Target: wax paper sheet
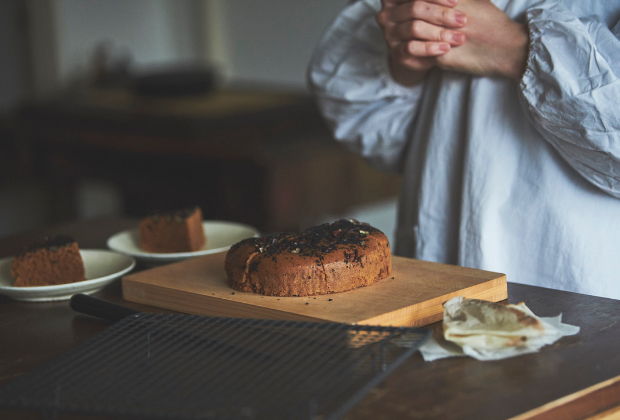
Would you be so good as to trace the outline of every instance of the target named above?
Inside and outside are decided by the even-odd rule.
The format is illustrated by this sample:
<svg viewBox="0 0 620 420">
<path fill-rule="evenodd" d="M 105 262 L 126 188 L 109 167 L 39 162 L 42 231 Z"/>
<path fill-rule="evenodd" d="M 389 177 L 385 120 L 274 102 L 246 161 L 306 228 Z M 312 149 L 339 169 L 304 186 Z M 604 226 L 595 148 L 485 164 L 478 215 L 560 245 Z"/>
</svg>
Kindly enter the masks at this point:
<svg viewBox="0 0 620 420">
<path fill-rule="evenodd" d="M 580 327 L 561 323 L 561 314 L 555 317 L 542 318 L 537 316 L 523 303 L 507 305 L 475 299 L 466 299 L 462 297 L 456 297 L 445 303 L 443 323 L 444 329 L 443 337 L 430 339 L 420 348 L 423 358 L 428 361 L 454 356 L 470 356 L 479 360 L 496 360 L 539 351 L 544 346 L 555 342 L 564 336 L 577 334 Z"/>
</svg>

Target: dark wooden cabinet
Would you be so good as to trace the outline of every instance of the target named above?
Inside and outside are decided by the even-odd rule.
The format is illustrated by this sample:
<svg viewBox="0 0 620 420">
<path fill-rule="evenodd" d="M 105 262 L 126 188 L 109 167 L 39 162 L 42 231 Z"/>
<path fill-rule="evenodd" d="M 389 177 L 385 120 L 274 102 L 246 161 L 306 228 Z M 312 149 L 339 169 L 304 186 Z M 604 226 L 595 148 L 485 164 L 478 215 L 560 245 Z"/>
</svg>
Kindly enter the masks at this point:
<svg viewBox="0 0 620 420">
<path fill-rule="evenodd" d="M 49 183 L 54 192 L 54 219 L 59 222 L 75 219 L 76 213 L 74 188 L 81 179 L 102 179 L 113 183 L 122 194 L 125 216 L 141 217 L 150 212 L 197 204 L 201 206 L 206 218 L 237 221 L 253 225 L 264 231 L 298 229 L 306 222 L 325 214 L 341 214 L 351 207 L 395 196 L 399 189 L 400 177 L 379 173 L 333 140 L 311 97 L 303 94 L 279 93 L 262 90 L 219 90 L 204 95 L 166 98 L 141 97 L 125 89 L 92 89 L 64 95 L 22 107 L 16 114 L 12 125 L 25 155 L 30 173 Z"/>
</svg>

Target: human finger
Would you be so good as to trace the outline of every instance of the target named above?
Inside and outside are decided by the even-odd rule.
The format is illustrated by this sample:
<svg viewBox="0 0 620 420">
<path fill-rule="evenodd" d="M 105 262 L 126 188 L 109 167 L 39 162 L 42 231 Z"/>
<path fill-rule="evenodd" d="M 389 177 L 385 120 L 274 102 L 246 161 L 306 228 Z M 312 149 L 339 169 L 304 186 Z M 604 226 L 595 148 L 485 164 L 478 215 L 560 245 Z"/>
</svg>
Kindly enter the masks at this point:
<svg viewBox="0 0 620 420">
<path fill-rule="evenodd" d="M 413 2 L 417 0 L 382 0 L 382 4 L 384 7 L 389 6 L 395 6 Z M 422 0 L 428 2 L 443 5 L 447 7 L 453 7 L 457 5 L 459 0 Z"/>
<path fill-rule="evenodd" d="M 467 16 L 462 12 L 458 10 L 438 4 L 420 0 L 401 4 L 393 8 L 386 9 L 387 16 L 387 20 L 398 23 L 410 20 L 423 20 L 431 24 L 452 28 L 460 28 L 466 25 L 467 21 Z"/>
<path fill-rule="evenodd" d="M 412 70 L 427 70 L 436 65 L 436 61 L 439 56 L 415 56 L 411 54 L 409 43 L 402 43 L 392 48 L 390 52 L 392 62 L 398 63 L 398 65 L 406 67 Z"/>
<path fill-rule="evenodd" d="M 436 57 L 446 53 L 452 48 L 449 44 L 445 42 L 422 41 L 416 40 L 405 42 L 394 46 L 397 55 L 402 61 L 408 57 L 417 57 L 421 58 L 426 57 Z"/>
<path fill-rule="evenodd" d="M 446 42 L 453 46 L 462 45 L 465 41 L 465 35 L 461 32 L 454 30 L 448 29 L 444 27 L 430 24 L 422 20 L 411 20 L 394 26 L 392 30 L 394 34 L 394 38 L 400 41 L 400 42 L 410 40 L 421 40 L 442 42 Z"/>
<path fill-rule="evenodd" d="M 444 10 L 444 14 L 458 4 L 458 0 L 410 0 L 410 1 L 395 3 L 384 8 L 388 15 L 390 20 L 396 23 L 414 19 L 416 12 L 423 8 L 435 6 Z M 426 6 L 428 5 L 434 5 L 432 6 Z"/>
</svg>

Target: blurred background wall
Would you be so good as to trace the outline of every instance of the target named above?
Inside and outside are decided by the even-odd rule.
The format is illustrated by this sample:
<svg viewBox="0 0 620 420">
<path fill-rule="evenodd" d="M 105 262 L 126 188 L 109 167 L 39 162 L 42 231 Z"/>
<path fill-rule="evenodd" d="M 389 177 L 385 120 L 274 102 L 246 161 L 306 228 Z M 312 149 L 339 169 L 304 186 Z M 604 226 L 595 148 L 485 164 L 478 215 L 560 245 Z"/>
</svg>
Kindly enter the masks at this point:
<svg viewBox="0 0 620 420">
<path fill-rule="evenodd" d="M 284 88 L 305 89 L 305 68 L 311 53 L 322 32 L 335 16 L 346 4 L 347 0 L 315 0 L 311 2 L 295 0 L 30 0 L 25 2 L 3 2 L 5 19 L 10 21 L 5 30 L 15 33 L 23 30 L 27 22 L 32 54 L 30 62 L 33 66 L 36 89 L 42 91 L 68 83 L 74 78 L 83 76 L 88 71 L 98 47 L 105 45 L 116 58 L 129 57 L 136 68 L 179 62 L 205 59 L 217 63 L 228 81 L 265 82 Z"/>
<path fill-rule="evenodd" d="M 55 94 L 69 86 L 87 83 L 101 68 L 128 68 L 137 71 L 184 63 L 208 62 L 216 68 L 220 83 L 224 86 L 258 86 L 274 91 L 306 93 L 305 72 L 309 58 L 322 32 L 346 4 L 346 0 L 179 0 L 0 0 L 0 166 L 0 237 L 43 226 L 57 221 L 50 210 L 53 192 L 41 180 L 20 174 L 28 151 L 11 149 L 11 114 L 24 103 Z M 123 215 L 123 201 L 114 185 L 104 181 L 79 180 L 76 190 L 77 218 L 87 218 L 110 215 Z M 320 217 L 326 220 L 343 216 L 360 218 L 375 224 L 391 235 L 394 226 L 395 197 L 349 209 L 345 214 L 326 214 Z"/>
</svg>

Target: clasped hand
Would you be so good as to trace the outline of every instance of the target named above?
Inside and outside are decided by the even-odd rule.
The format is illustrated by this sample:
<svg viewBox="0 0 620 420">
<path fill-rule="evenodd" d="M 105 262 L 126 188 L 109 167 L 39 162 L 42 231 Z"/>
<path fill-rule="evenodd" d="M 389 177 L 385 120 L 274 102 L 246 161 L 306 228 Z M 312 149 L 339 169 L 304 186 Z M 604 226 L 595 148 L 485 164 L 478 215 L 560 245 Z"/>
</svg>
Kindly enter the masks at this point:
<svg viewBox="0 0 620 420">
<path fill-rule="evenodd" d="M 524 71 L 528 52 L 528 33 L 525 26 L 514 21 L 488 0 L 382 0 L 382 9 L 377 15 L 377 21 L 382 29 L 389 48 L 390 63 L 393 76 L 401 84 L 412 85 L 421 81 L 430 69 L 436 66 L 443 69 L 461 72 L 479 76 L 501 76 L 519 80 Z"/>
</svg>

